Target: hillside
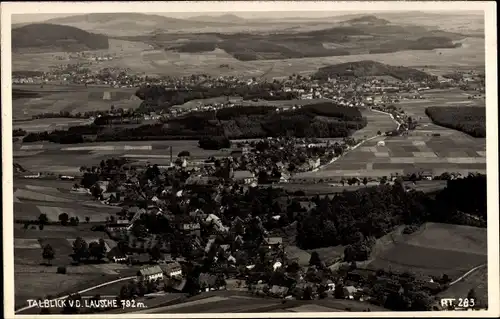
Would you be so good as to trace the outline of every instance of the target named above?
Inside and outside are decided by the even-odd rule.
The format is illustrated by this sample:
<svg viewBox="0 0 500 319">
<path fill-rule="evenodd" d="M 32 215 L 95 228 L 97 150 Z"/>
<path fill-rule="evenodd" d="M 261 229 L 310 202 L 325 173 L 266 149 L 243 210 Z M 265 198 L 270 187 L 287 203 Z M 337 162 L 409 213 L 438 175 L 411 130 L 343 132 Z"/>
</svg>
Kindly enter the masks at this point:
<svg viewBox="0 0 500 319">
<path fill-rule="evenodd" d="M 221 21 L 195 21 L 184 19 L 173 18 L 154 14 L 134 13 L 91 13 L 93 14 L 78 15 L 67 17 L 48 20 L 48 22 L 58 24 L 74 26 L 85 30 L 102 33 L 110 35 L 135 35 L 149 33 L 155 31 L 163 31 L 178 30 L 196 28 L 227 26 L 228 23 Z"/>
<path fill-rule="evenodd" d="M 231 23 L 243 23 L 247 22 L 247 20 L 234 14 L 223 14 L 225 15 L 212 16 L 204 15 L 191 17 L 186 20 L 204 22 L 215 22 L 222 23 L 220 22 Z"/>
<path fill-rule="evenodd" d="M 358 77 L 381 76 L 390 76 L 402 80 L 415 80 L 419 81 L 432 78 L 432 76 L 424 72 L 412 68 L 399 66 L 393 66 L 373 61 L 359 61 L 357 62 L 351 62 L 332 65 L 321 68 L 312 76 L 317 79 L 326 79 L 329 77 L 347 77 L 351 76 Z"/>
<path fill-rule="evenodd" d="M 390 21 L 386 20 L 387 19 L 382 19 L 372 15 L 365 15 L 367 16 L 363 16 L 344 21 L 345 23 L 354 24 L 372 24 L 385 25 L 390 24 Z"/>
<path fill-rule="evenodd" d="M 23 49 L 32 49 L 36 51 L 62 51 L 71 52 L 89 50 L 109 49 L 108 37 L 104 35 L 91 33 L 75 27 L 52 24 L 43 23 L 41 24 L 29 24 L 12 30 L 12 50 L 15 51 Z"/>
</svg>

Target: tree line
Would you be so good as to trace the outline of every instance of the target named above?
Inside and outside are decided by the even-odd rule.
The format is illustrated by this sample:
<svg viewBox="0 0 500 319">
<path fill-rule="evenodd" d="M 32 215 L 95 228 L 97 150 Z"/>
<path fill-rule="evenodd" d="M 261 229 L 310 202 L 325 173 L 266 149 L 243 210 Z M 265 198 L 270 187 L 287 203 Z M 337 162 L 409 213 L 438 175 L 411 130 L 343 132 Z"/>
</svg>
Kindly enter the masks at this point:
<svg viewBox="0 0 500 319">
<path fill-rule="evenodd" d="M 482 138 L 486 137 L 486 114 L 485 107 L 473 107 L 463 106 L 455 107 L 453 106 L 449 107 L 443 106 L 445 107 L 438 106 L 440 107 L 428 107 L 425 111 L 426 115 L 430 117 L 433 122 L 438 125 L 457 130 L 478 138 Z"/>
</svg>

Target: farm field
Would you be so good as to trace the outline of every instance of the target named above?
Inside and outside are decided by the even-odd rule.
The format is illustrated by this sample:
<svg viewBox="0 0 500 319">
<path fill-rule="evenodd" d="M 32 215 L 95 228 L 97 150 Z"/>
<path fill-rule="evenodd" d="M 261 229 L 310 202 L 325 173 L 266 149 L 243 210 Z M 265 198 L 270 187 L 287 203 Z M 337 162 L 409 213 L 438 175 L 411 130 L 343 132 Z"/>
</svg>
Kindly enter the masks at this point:
<svg viewBox="0 0 500 319">
<path fill-rule="evenodd" d="M 15 196 L 21 194 L 14 204 L 14 219 L 21 220 L 36 220 L 41 213 L 45 213 L 50 221 L 57 221 L 60 213 L 66 213 L 71 217 L 78 217 L 80 221 L 79 226 L 46 225 L 42 231 L 34 225 L 25 228 L 23 224 L 14 223 L 14 262 L 16 270 L 15 278 L 16 304 L 24 304 L 27 298 L 42 298 L 49 292 L 55 294 L 69 291 L 73 292 L 78 286 L 82 289 L 89 287 L 94 283 L 98 284 L 119 276 L 125 276 L 130 273 L 129 267 L 119 264 L 97 264 L 73 266 L 70 255 L 73 251 L 72 244 L 77 237 L 82 237 L 88 242 L 104 239 L 108 251 L 116 245 L 114 241 L 109 239 L 105 233 L 91 231 L 93 222 L 102 222 L 109 216 L 115 214 L 116 209 L 95 202 L 93 207 L 90 199 L 83 195 L 69 193 L 71 183 L 58 181 L 43 181 L 19 180 L 14 180 Z M 53 247 L 55 254 L 50 266 L 43 265 L 42 247 L 48 244 Z M 67 275 L 57 274 L 57 266 L 67 266 Z M 86 216 L 90 217 L 90 223 L 85 222 Z"/>
<path fill-rule="evenodd" d="M 112 104 L 117 108 L 135 108 L 139 106 L 140 102 L 138 98 L 134 96 L 135 88 L 130 88 L 90 87 L 71 85 L 67 86 L 63 85 L 46 85 L 42 88 L 37 85 L 15 85 L 14 89 L 33 91 L 39 93 L 41 97 L 13 99 L 12 111 L 13 119 L 25 119 L 43 113 L 50 113 L 69 112 L 73 114 L 99 110 L 108 110 Z M 43 125 L 42 123 L 50 123 L 50 119 L 45 119 L 39 124 L 35 120 L 33 123 L 27 122 L 20 124 L 29 127 L 32 123 L 35 127 L 38 125 Z M 66 123 L 61 119 L 56 119 L 51 123 L 62 124 Z M 73 121 L 78 121 L 78 119 L 69 119 Z"/>
<path fill-rule="evenodd" d="M 397 129 L 398 125 L 390 116 L 390 115 L 379 111 L 367 109 L 362 109 L 362 116 L 367 119 L 367 126 L 355 132 L 352 137 L 356 139 L 368 138 L 377 135 L 378 131 L 384 132 L 393 130 Z"/>
<path fill-rule="evenodd" d="M 16 162 L 25 168 L 35 173 L 41 171 L 52 172 L 60 174 L 66 174 L 75 175 L 79 174 L 79 168 L 83 165 L 98 165 L 100 161 L 112 157 L 126 157 L 133 161 L 142 162 L 150 161 L 159 165 L 168 165 L 170 162 L 170 153 L 169 146 L 172 146 L 172 152 L 174 161 L 180 152 L 185 150 L 190 152 L 192 160 L 203 160 L 207 159 L 211 156 L 218 157 L 230 155 L 231 151 L 230 149 L 216 151 L 208 150 L 204 150 L 198 147 L 198 141 L 185 141 L 178 140 L 176 141 L 152 141 L 144 142 L 140 141 L 126 142 L 111 142 L 95 143 L 72 145 L 67 145 L 48 143 L 24 144 L 14 144 L 13 151 Z M 33 152 L 37 152 L 35 157 Z M 78 161 L 74 161 L 77 156 Z"/>
<path fill-rule="evenodd" d="M 174 76 L 179 76 L 203 73 L 214 76 L 229 76 L 260 77 L 271 78 L 287 76 L 293 73 L 304 75 L 313 73 L 319 68 L 327 65 L 339 63 L 366 60 L 371 60 L 393 65 L 410 66 L 441 65 L 446 66 L 485 66 L 484 40 L 479 38 L 466 38 L 461 41 L 463 45 L 459 48 L 449 49 L 438 49 L 430 51 L 402 51 L 393 53 L 375 54 L 367 54 L 329 57 L 252 61 L 239 61 L 221 49 L 217 49 L 211 52 L 201 53 L 182 53 L 166 51 L 159 54 L 144 43 L 119 40 L 110 40 L 110 48 L 107 53 L 115 54 L 118 58 L 89 66 L 93 68 L 117 67 L 128 68 L 133 72 L 146 72 L 151 75 L 158 74 L 168 74 Z M 53 59 L 54 53 L 45 54 L 18 54 L 13 56 L 13 70 L 48 70 L 52 65 L 84 62 L 77 59 L 59 61 Z M 220 67 L 226 63 L 229 67 Z"/>
<path fill-rule="evenodd" d="M 85 119 L 63 118 L 47 118 L 45 119 L 38 119 L 34 120 L 13 122 L 13 129 L 22 129 L 28 133 L 59 130 L 67 129 L 72 126 L 92 124 L 89 120 Z"/>
<path fill-rule="evenodd" d="M 446 273 L 453 280 L 461 276 L 471 269 L 487 262 L 487 255 L 486 244 L 487 240 L 486 229 L 467 226 L 462 226 L 446 224 L 427 223 L 414 233 L 409 235 L 397 234 L 387 236 L 385 245 L 379 245 L 373 255 L 368 267 L 374 269 L 390 269 L 394 271 L 404 271 L 409 269 L 414 273 L 426 276 L 441 276 Z"/>
<path fill-rule="evenodd" d="M 388 176 L 392 174 L 406 174 L 421 171 L 431 171 L 436 175 L 446 172 L 458 172 L 465 175 L 471 172 L 486 172 L 486 138 L 473 138 L 464 133 L 446 128 L 433 124 L 425 114 L 425 108 L 429 106 L 438 106 L 448 102 L 454 103 L 465 101 L 470 105 L 484 106 L 484 100 L 467 100 L 468 93 L 456 90 L 435 90 L 424 94 L 424 100 L 403 100 L 399 104 L 406 113 L 419 122 L 419 126 L 407 136 L 395 137 L 377 137 L 366 142 L 328 166 L 318 171 L 301 174 L 303 178 L 325 178 L 359 176 L 375 177 Z M 377 144 L 382 141 L 386 144 L 383 147 Z M 440 136 L 431 136 L 438 133 Z"/>
</svg>

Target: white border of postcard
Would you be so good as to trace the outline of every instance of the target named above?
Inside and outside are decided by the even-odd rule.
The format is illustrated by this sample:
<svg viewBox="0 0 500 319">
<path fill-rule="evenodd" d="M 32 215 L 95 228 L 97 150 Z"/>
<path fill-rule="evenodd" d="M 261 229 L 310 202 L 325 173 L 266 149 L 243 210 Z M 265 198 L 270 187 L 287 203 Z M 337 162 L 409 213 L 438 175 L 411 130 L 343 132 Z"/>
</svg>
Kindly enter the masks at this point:
<svg viewBox="0 0 500 319">
<path fill-rule="evenodd" d="M 12 138 L 11 46 L 11 14 L 46 14 L 116 12 L 228 12 L 285 11 L 289 12 L 318 11 L 347 11 L 356 12 L 369 11 L 481 11 L 485 12 L 486 86 L 487 121 L 488 230 L 488 299 L 489 307 L 488 311 L 426 312 L 382 312 L 356 313 L 352 312 L 316 313 L 263 313 L 245 314 L 239 313 L 205 314 L 150 314 L 144 315 L 133 313 L 126 315 L 71 315 L 76 318 L 104 317 L 109 318 L 204 318 L 289 317 L 368 317 L 376 316 L 397 317 L 499 317 L 499 252 L 498 167 L 498 125 L 496 27 L 496 2 L 454 1 L 428 2 L 407 1 L 377 2 L 311 2 L 307 1 L 285 2 L 252 2 L 248 1 L 218 2 L 113 2 L 16 2 L 2 3 L 1 7 L 2 93 L 2 130 L 3 200 L 4 282 L 4 314 L 5 318 L 22 317 L 36 317 L 27 315 L 14 315 L 14 303 L 13 226 L 13 194 L 12 181 L 13 177 Z M 43 318 L 65 317 L 61 315 L 44 315 Z"/>
</svg>

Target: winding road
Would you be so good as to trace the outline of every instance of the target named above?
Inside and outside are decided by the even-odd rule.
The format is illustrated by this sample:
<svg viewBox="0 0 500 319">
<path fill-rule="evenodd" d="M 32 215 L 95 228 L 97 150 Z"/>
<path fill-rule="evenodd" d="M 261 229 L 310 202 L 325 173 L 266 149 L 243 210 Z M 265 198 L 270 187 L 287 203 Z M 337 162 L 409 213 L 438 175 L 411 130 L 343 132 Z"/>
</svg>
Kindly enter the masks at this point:
<svg viewBox="0 0 500 319">
<path fill-rule="evenodd" d="M 451 286 L 461 281 L 474 272 L 479 269 L 483 267 L 487 266 L 487 264 L 483 264 L 473 268 L 460 277 L 455 280 L 449 284 Z"/>
</svg>

